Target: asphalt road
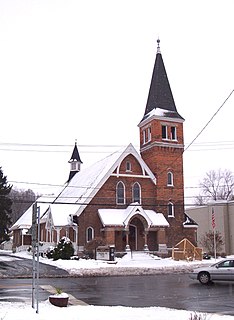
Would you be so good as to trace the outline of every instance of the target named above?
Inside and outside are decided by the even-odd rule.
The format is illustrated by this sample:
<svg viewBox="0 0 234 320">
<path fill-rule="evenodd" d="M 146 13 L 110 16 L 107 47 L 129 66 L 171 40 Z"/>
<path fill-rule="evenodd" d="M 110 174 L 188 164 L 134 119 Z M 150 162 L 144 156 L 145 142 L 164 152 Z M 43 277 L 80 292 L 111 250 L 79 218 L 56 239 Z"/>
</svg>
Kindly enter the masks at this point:
<svg viewBox="0 0 234 320">
<path fill-rule="evenodd" d="M 12 261 L 12 257 L 9 255 L 2 253 L 1 252 L 0 257 L 4 257 L 5 262 L 0 260 L 0 278 L 31 278 L 32 276 L 32 260 L 18 257 L 14 257 L 14 261 Z M 65 277 L 69 275 L 67 271 L 60 269 L 56 267 L 40 263 L 39 265 L 39 269 L 40 277 L 44 278 L 49 277 Z"/>
<path fill-rule="evenodd" d="M 112 306 L 117 305 L 136 307 L 144 307 L 157 306 L 195 311 L 204 313 L 208 312 L 215 313 L 234 315 L 233 299 L 234 299 L 234 283 L 217 283 L 209 285 L 202 285 L 197 281 L 191 280 L 187 274 L 162 274 L 152 275 L 130 276 L 94 277 L 70 278 L 66 271 L 47 265 L 40 264 L 40 276 L 38 288 L 39 301 L 44 301 L 55 288 L 60 288 L 77 299 L 83 301 L 88 304 Z M 15 261 L 0 262 L 0 274 L 2 279 L 0 279 L 0 301 L 23 301 L 30 302 L 32 297 L 32 261 L 25 259 L 18 259 Z"/>
</svg>

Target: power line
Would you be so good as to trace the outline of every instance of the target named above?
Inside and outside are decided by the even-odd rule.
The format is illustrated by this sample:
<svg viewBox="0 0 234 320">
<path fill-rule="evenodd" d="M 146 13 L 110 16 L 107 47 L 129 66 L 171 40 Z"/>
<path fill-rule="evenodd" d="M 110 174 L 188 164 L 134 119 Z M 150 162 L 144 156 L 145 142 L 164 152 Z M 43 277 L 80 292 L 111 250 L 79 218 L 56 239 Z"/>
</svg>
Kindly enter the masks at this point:
<svg viewBox="0 0 234 320">
<path fill-rule="evenodd" d="M 184 152 L 187 151 L 190 146 L 193 145 L 196 140 L 202 133 L 207 127 L 218 113 L 229 99 L 233 93 L 234 91 L 234 89 L 233 89 L 228 96 L 221 105 L 218 109 L 212 116 L 210 119 L 200 131 L 195 137 L 189 144 L 185 149 Z M 45 184 L 35 183 L 24 182 L 21 182 L 13 181 L 16 183 L 22 183 L 36 185 L 56 186 L 58 187 L 62 185 Z M 61 146 L 59 145 L 51 145 L 33 144 L 18 144 L 16 145 L 31 146 L 48 146 L 54 146 L 56 147 Z M 174 164 L 176 160 L 180 158 L 180 156 L 179 156 L 173 161 L 172 165 Z M 158 173 L 159 175 L 165 171 L 167 169 L 165 169 Z M 109 145 L 109 147 L 113 147 L 115 145 Z M 103 147 L 106 145 L 101 145 L 99 146 Z M 66 146 L 67 145 L 60 145 L 62 146 Z M 4 144 L 5 143 L 0 143 L 0 144 Z M 98 146 L 97 144 L 96 146 Z"/>
<path fill-rule="evenodd" d="M 218 113 L 223 107 L 229 99 L 233 93 L 234 91 L 234 89 L 233 89 L 228 96 L 221 105 L 218 109 L 213 115 L 210 119 L 200 131 L 191 142 L 186 148 L 184 151 L 186 151 L 197 139 L 207 127 Z"/>
<path fill-rule="evenodd" d="M 44 149 L 25 149 L 7 148 L 10 147 L 25 147 L 42 148 L 40 147 L 47 148 L 71 148 L 74 146 L 70 145 L 43 144 L 9 143 L 0 143 L 0 145 L 7 146 L 0 149 L 0 151 L 24 152 L 34 152 L 57 153 L 66 153 L 70 151 L 66 150 L 56 150 L 52 149 L 48 150 Z M 213 141 L 207 142 L 193 143 L 195 150 L 186 150 L 191 146 L 191 142 L 188 146 L 184 147 L 186 151 L 206 151 L 230 149 L 234 149 L 234 141 Z M 104 149 L 113 148 L 122 148 L 127 146 L 125 145 L 78 145 L 78 149 L 87 148 L 100 148 Z M 82 150 L 82 153 L 108 153 L 111 151 L 105 150 Z M 139 145 L 134 146 L 137 150 L 139 147 Z M 207 147 L 211 147 L 213 149 L 207 149 Z"/>
</svg>

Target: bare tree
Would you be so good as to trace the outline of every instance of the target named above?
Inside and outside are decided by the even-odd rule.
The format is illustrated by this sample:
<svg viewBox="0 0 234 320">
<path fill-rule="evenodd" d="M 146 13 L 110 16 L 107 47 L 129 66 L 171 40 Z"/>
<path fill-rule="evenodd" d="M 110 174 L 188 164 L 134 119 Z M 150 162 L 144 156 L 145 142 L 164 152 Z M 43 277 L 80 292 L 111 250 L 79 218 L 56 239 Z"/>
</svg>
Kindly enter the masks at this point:
<svg viewBox="0 0 234 320">
<path fill-rule="evenodd" d="M 195 202 L 198 206 L 199 205 L 205 204 L 208 200 L 229 200 L 233 199 L 234 189 L 234 177 L 233 173 L 229 170 L 223 170 L 223 172 L 220 168 L 218 171 L 210 170 L 212 171 L 207 172 L 205 176 L 200 184 L 200 187 L 202 192 L 196 198 Z"/>
<path fill-rule="evenodd" d="M 21 216 L 31 205 L 36 199 L 36 195 L 35 194 L 31 189 L 25 190 L 23 190 L 15 188 L 16 189 L 12 189 L 11 188 L 10 197 L 12 201 L 12 211 L 11 216 L 12 224 L 14 224 Z"/>
<path fill-rule="evenodd" d="M 213 256 L 214 256 L 215 248 L 216 250 L 216 252 L 220 254 L 223 249 L 224 242 L 221 234 L 219 231 L 215 231 L 215 240 L 216 248 L 214 246 L 214 232 L 210 230 L 208 231 L 210 232 L 206 232 L 204 236 L 202 238 L 200 242 L 203 248 L 206 249 L 207 253 L 212 255 Z"/>
</svg>

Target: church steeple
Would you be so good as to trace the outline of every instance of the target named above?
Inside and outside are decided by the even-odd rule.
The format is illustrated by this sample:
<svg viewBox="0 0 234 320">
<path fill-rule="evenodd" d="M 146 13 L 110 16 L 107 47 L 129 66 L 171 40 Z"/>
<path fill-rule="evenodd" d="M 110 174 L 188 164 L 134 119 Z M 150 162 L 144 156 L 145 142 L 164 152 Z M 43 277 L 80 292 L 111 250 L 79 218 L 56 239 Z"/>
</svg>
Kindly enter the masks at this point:
<svg viewBox="0 0 234 320">
<path fill-rule="evenodd" d="M 184 149 L 183 126 L 184 119 L 180 115 L 177 110 L 168 79 L 165 67 L 163 61 L 160 48 L 160 41 L 158 40 L 157 52 L 146 106 L 144 116 L 139 124 L 140 134 L 140 152 L 142 158 L 157 178 L 157 187 L 155 196 L 158 202 L 157 211 L 163 213 L 172 227 L 175 220 L 179 222 L 177 229 L 172 228 L 167 230 L 166 234 L 168 239 L 168 243 L 172 245 L 175 239 L 175 233 L 179 234 L 183 238 L 184 230 L 184 193 L 183 170 L 183 153 Z"/>
<path fill-rule="evenodd" d="M 73 150 L 72 155 L 69 161 L 71 167 L 70 168 L 70 172 L 68 180 L 68 183 L 76 173 L 80 171 L 80 167 L 82 163 L 82 161 L 81 161 L 77 146 L 77 142 L 75 142 L 75 145 Z"/>
<path fill-rule="evenodd" d="M 146 119 L 151 115 L 161 115 L 165 117 L 183 119 L 177 111 L 173 96 L 168 79 L 161 52 L 160 47 L 160 41 L 158 38 L 157 43 L 157 51 L 156 58 L 153 71 L 147 102 L 144 115 L 142 121 Z"/>
</svg>

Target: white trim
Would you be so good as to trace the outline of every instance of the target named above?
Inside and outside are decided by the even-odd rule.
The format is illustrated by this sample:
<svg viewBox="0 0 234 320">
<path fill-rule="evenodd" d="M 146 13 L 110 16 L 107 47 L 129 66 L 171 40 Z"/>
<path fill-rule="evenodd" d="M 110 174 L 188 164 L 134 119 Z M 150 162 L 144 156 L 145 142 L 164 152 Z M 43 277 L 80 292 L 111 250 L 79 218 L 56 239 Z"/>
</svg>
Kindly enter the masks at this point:
<svg viewBox="0 0 234 320">
<path fill-rule="evenodd" d="M 182 123 L 186 120 L 179 118 L 173 118 L 157 116 L 153 115 L 154 116 L 151 116 L 145 119 L 137 125 L 139 126 L 137 127 L 141 127 L 140 128 L 147 125 L 147 124 L 153 120 L 161 120 L 174 123 Z"/>
<path fill-rule="evenodd" d="M 174 176 L 172 172 L 170 171 L 168 171 L 167 174 L 167 186 L 172 187 L 174 186 Z M 169 174 L 170 176 L 171 183 L 169 183 Z"/>
<path fill-rule="evenodd" d="M 134 182 L 132 186 L 132 201 L 135 202 L 139 202 L 140 205 L 141 203 L 141 186 L 139 182 Z M 139 201 L 136 201 L 138 200 L 134 198 L 134 186 L 137 185 L 138 185 L 139 189 Z"/>
<path fill-rule="evenodd" d="M 140 150 L 141 152 L 149 149 L 155 146 L 165 147 L 169 148 L 168 147 L 172 148 L 181 149 L 183 150 L 184 149 L 184 145 L 182 144 L 177 144 L 172 142 L 172 140 L 168 140 L 166 141 L 170 141 L 172 143 L 164 142 L 162 142 L 167 140 L 165 139 L 166 140 L 163 139 L 163 141 L 159 141 L 155 141 L 147 145 L 142 146 Z"/>
<path fill-rule="evenodd" d="M 174 218 L 175 217 L 174 206 L 173 202 L 169 201 L 167 207 L 168 218 L 169 217 L 173 217 Z M 171 208 L 172 214 L 169 214 L 169 205 L 171 205 Z"/>
<path fill-rule="evenodd" d="M 94 228 L 90 226 L 86 228 L 86 242 L 88 242 L 94 239 Z M 91 233 L 91 238 L 89 241 L 88 236 L 88 230 L 90 229 L 92 234 Z"/>
<path fill-rule="evenodd" d="M 127 204 L 126 203 L 126 196 L 125 185 L 122 181 L 118 181 L 118 183 L 116 185 L 116 204 L 121 205 Z M 119 202 L 118 200 L 119 198 L 118 191 L 118 187 L 121 183 L 123 186 L 123 193 L 124 191 L 123 198 L 123 202 Z"/>
</svg>

